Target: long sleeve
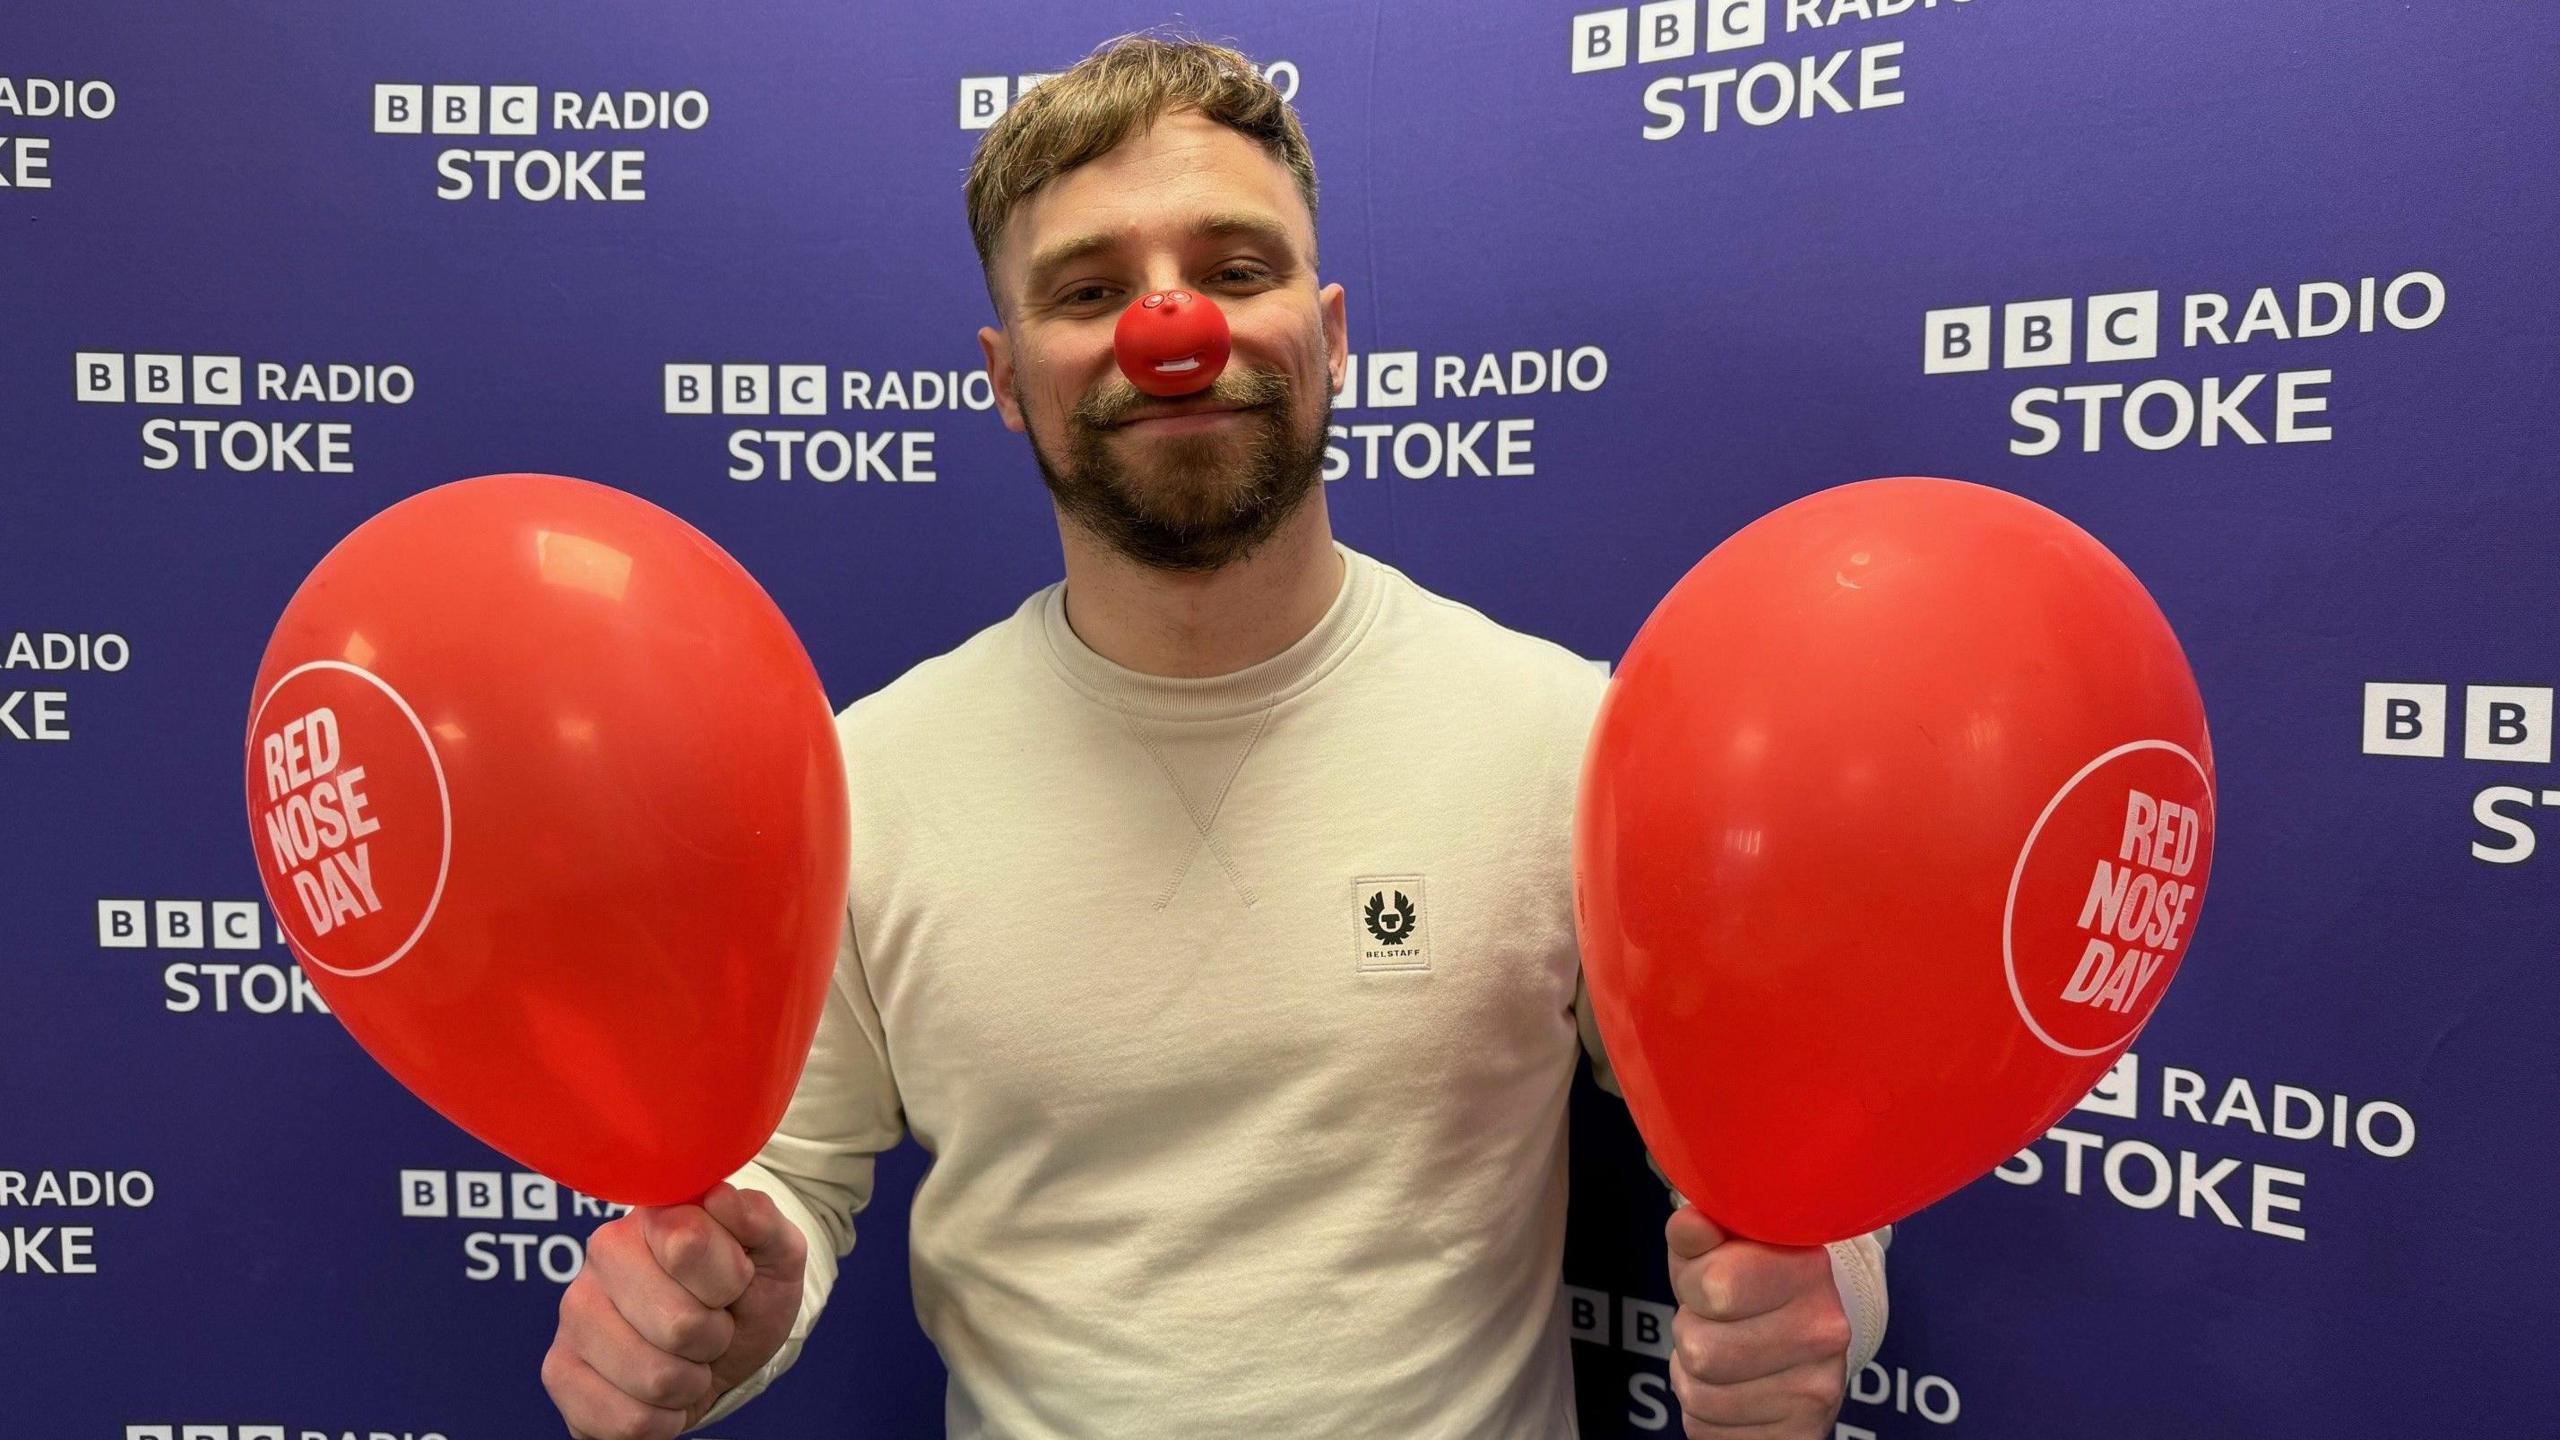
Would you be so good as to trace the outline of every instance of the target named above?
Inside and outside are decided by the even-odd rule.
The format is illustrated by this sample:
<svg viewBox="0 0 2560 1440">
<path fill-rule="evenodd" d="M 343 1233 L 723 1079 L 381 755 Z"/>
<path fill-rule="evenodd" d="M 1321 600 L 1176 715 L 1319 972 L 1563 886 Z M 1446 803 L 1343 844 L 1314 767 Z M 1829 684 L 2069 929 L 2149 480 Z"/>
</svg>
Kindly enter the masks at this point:
<svg viewBox="0 0 2560 1440">
<path fill-rule="evenodd" d="M 1890 1318 L 1885 1259 L 1893 1227 L 1887 1226 L 1873 1232 L 1833 1243 L 1827 1247 L 1833 1279 L 1852 1330 L 1845 1369 L 1851 1381 L 1875 1357 Z M 1576 1019 L 1584 1050 L 1591 1060 L 1595 1082 L 1606 1092 L 1623 1101 L 1623 1093 L 1599 1034 L 1586 980 L 1578 982 L 1575 1003 Z M 1673 1208 L 1687 1204 L 1648 1150 L 1647 1162 L 1669 1190 Z"/>
<path fill-rule="evenodd" d="M 876 1155 L 894 1146 L 905 1132 L 902 1104 L 849 913 L 833 975 L 805 1069 L 778 1129 L 753 1160 L 730 1179 L 735 1186 L 764 1192 L 806 1237 L 808 1254 L 800 1313 L 785 1344 L 764 1368 L 725 1393 L 701 1423 L 706 1425 L 736 1411 L 795 1363 L 831 1292 L 840 1262 L 854 1246 L 854 1219 L 871 1200 Z"/>
</svg>

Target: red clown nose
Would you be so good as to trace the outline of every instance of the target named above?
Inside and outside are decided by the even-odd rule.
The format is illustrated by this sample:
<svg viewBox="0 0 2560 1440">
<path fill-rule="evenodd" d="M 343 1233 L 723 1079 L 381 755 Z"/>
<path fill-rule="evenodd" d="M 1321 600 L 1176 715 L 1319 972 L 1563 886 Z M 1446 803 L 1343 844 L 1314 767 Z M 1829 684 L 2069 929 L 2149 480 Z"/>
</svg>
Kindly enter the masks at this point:
<svg viewBox="0 0 2560 1440">
<path fill-rule="evenodd" d="M 1143 393 L 1159 397 L 1186 395 L 1206 389 L 1219 377 L 1230 354 L 1230 330 L 1220 308 L 1208 298 L 1179 288 L 1149 293 L 1130 304 L 1116 323 L 1114 340 L 1116 360 L 1122 373 Z"/>
</svg>

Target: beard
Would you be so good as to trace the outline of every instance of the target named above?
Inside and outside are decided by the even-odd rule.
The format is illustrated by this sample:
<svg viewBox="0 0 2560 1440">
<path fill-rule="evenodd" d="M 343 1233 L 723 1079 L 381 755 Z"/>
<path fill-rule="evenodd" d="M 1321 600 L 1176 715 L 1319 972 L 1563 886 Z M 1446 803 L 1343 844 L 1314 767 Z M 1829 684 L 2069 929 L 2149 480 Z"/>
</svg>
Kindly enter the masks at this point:
<svg viewBox="0 0 2560 1440">
<path fill-rule="evenodd" d="M 1131 447 L 1141 453 L 1125 461 L 1113 438 L 1122 419 L 1149 398 L 1116 374 L 1067 412 L 1064 463 L 1053 458 L 1035 430 L 1029 438 L 1044 481 L 1060 512 L 1138 565 L 1162 571 L 1207 574 L 1246 557 L 1266 541 L 1299 509 L 1318 482 L 1331 409 L 1330 394 L 1312 427 L 1295 428 L 1295 387 L 1283 374 L 1229 371 L 1207 388 L 1183 399 L 1205 398 L 1244 410 L 1242 418 L 1209 432 L 1144 438 Z"/>
</svg>

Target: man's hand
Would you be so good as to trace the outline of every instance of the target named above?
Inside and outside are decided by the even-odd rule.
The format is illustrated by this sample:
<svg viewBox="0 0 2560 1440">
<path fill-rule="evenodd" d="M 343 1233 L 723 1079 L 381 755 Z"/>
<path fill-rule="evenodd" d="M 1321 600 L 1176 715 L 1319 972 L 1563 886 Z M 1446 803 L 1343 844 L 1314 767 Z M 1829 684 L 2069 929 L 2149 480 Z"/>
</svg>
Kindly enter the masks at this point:
<svg viewBox="0 0 2560 1440">
<path fill-rule="evenodd" d="M 1827 1440 L 1844 1395 L 1850 1326 L 1839 1299 L 1826 1249 L 1781 1247 L 1730 1238 L 1699 1212 L 1685 1204 L 1673 1213 L 1666 1227 L 1671 1283 L 1678 1305 L 1673 1324 L 1672 1384 L 1690 1440 Z"/>
<path fill-rule="evenodd" d="M 766 1195 L 721 1183 L 699 1205 L 642 1208 L 600 1226 L 589 1242 L 586 1265 L 562 1296 L 558 1331 L 541 1369 L 544 1384 L 575 1440 L 668 1440 L 699 1422 L 721 1395 L 757 1371 L 782 1347 L 800 1307 L 806 1240 Z"/>
</svg>

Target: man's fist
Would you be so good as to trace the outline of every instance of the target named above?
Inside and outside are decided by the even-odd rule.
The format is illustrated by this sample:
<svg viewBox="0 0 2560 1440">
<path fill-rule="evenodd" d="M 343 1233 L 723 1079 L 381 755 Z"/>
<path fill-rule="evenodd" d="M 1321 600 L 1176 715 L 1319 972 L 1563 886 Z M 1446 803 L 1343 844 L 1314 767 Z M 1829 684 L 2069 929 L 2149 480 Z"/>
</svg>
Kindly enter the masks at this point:
<svg viewBox="0 0 2560 1440">
<path fill-rule="evenodd" d="M 562 1296 L 558 1331 L 541 1368 L 543 1383 L 576 1440 L 668 1440 L 700 1421 L 720 1395 L 757 1371 L 780 1349 L 798 1315 L 806 1241 L 766 1195 L 721 1183 L 697 1205 L 642 1208 L 598 1227 L 589 1241 L 586 1265 Z"/>
<path fill-rule="evenodd" d="M 1673 1212 L 1666 1227 L 1671 1283 L 1678 1305 L 1673 1324 L 1672 1384 L 1690 1440 L 1746 1436 L 1753 1440 L 1827 1440 L 1844 1395 L 1850 1327 L 1835 1287 L 1827 1249 L 1772 1246 L 1730 1238 L 1698 1211 L 1685 1205 Z"/>
</svg>

